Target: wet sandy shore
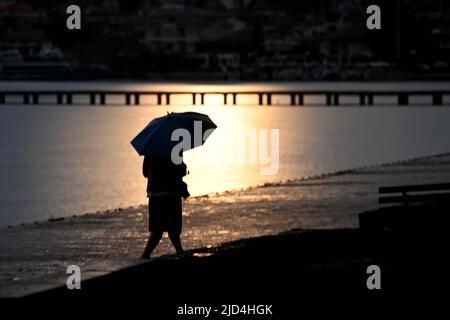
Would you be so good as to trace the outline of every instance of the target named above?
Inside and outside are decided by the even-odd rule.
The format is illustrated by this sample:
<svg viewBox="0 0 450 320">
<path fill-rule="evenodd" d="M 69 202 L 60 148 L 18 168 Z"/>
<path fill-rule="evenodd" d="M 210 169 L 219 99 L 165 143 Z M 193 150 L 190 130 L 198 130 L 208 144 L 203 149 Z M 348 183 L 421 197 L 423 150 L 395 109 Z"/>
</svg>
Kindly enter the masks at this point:
<svg viewBox="0 0 450 320">
<path fill-rule="evenodd" d="M 358 226 L 357 213 L 377 206 L 377 190 L 379 186 L 386 185 L 448 182 L 450 178 L 450 154 L 442 155 L 359 169 L 247 189 L 193 198 L 184 203 L 183 241 L 186 249 L 205 247 L 239 239 L 272 234 L 293 229 L 323 229 L 354 228 Z M 141 263 L 138 259 L 147 237 L 147 222 L 146 205 L 74 217 L 51 222 L 46 222 L 0 229 L 0 296 L 18 296 L 65 284 L 67 266 L 75 264 L 81 267 L 83 279 L 111 272 L 124 267 Z M 174 252 L 165 238 L 155 252 L 155 256 Z"/>
</svg>

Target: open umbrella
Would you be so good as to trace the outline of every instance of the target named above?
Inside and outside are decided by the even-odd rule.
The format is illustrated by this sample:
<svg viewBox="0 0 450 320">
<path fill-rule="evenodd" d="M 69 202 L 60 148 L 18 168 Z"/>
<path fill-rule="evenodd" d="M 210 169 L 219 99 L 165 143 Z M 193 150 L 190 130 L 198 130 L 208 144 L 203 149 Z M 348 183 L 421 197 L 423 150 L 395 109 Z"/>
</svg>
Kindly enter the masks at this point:
<svg viewBox="0 0 450 320">
<path fill-rule="evenodd" d="M 140 155 L 147 155 L 155 157 L 170 157 L 173 146 L 180 138 L 180 134 L 175 134 L 175 141 L 173 141 L 173 135 L 176 130 L 185 138 L 189 136 L 190 141 L 186 144 L 183 150 L 187 150 L 202 145 L 208 136 L 205 132 L 211 133 L 217 127 L 213 121 L 207 115 L 195 112 L 186 112 L 178 113 L 172 112 L 165 116 L 153 119 L 131 142 L 133 146 Z"/>
</svg>

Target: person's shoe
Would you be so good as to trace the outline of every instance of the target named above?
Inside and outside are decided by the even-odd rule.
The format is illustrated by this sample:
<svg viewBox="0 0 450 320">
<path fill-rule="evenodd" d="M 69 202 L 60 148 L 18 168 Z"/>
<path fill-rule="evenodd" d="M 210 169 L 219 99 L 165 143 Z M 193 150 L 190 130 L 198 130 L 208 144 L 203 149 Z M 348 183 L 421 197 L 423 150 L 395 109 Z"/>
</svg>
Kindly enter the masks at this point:
<svg viewBox="0 0 450 320">
<path fill-rule="evenodd" d="M 177 250 L 176 255 L 180 256 L 184 256 L 186 253 L 184 250 L 182 251 L 178 251 Z"/>
<path fill-rule="evenodd" d="M 145 254 L 143 253 L 140 258 L 140 259 L 145 260 L 150 259 L 150 255 Z"/>
</svg>

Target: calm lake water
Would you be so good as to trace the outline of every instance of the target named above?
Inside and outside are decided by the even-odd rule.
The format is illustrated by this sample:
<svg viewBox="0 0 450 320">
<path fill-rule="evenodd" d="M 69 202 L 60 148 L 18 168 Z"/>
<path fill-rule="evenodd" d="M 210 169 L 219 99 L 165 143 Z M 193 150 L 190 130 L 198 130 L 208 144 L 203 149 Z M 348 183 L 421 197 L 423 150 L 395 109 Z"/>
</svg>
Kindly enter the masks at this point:
<svg viewBox="0 0 450 320">
<path fill-rule="evenodd" d="M 152 118 L 163 115 L 168 111 L 183 111 L 190 110 L 207 113 L 219 127 L 202 147 L 185 153 L 190 174 L 185 179 L 192 195 L 199 195 L 340 170 L 450 151 L 450 108 L 423 106 L 427 101 L 415 99 L 412 107 L 392 107 L 393 100 L 386 99 L 384 107 L 297 107 L 275 106 L 286 102 L 280 97 L 273 97 L 273 106 L 254 106 L 257 97 L 239 97 L 237 106 L 223 106 L 222 96 L 206 96 L 205 106 L 191 106 L 191 96 L 172 97 L 172 106 L 125 106 L 119 99 L 114 106 L 52 105 L 49 97 L 49 103 L 37 106 L 29 105 L 7 104 L 0 107 L 0 226 L 140 204 L 146 201 L 146 182 L 141 173 L 142 160 L 131 146 L 130 141 Z M 0 89 L 81 89 L 85 88 L 124 89 L 224 90 L 283 89 L 305 88 L 374 89 L 448 89 L 450 83 L 296 83 L 274 84 L 217 84 L 211 85 L 195 84 L 113 83 L 107 82 L 75 83 L 0 82 Z M 268 132 L 268 153 L 271 154 L 270 129 L 279 132 L 279 167 L 275 175 L 263 175 L 261 169 L 268 166 L 259 160 L 252 164 L 241 164 L 236 161 L 241 152 L 237 145 L 244 139 L 238 135 L 243 132 L 250 141 L 261 132 Z M 312 102 L 319 106 L 324 102 L 318 99 Z M 144 99 L 142 103 L 153 103 L 152 99 Z M 355 101 L 343 101 L 350 106 Z M 256 150 L 264 149 L 261 143 Z"/>
</svg>

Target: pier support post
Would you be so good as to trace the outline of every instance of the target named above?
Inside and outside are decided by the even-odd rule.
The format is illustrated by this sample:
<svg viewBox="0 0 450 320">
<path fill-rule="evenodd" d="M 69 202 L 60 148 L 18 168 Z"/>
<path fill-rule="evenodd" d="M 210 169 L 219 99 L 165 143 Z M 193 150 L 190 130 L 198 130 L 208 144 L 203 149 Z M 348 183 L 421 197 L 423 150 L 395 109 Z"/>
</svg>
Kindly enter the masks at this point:
<svg viewBox="0 0 450 320">
<path fill-rule="evenodd" d="M 227 105 L 227 98 L 228 94 L 226 93 L 224 93 L 223 96 L 223 105 Z"/>
<path fill-rule="evenodd" d="M 440 93 L 433 93 L 432 97 L 432 101 L 433 105 L 442 105 L 443 103 L 443 95 Z"/>
<path fill-rule="evenodd" d="M 200 96 L 201 100 L 201 105 L 204 105 L 204 100 L 205 94 L 203 93 L 202 92 Z"/>
<path fill-rule="evenodd" d="M 66 98 L 67 100 L 67 104 L 71 105 L 73 101 L 73 95 L 70 93 L 68 93 Z"/>
<path fill-rule="evenodd" d="M 295 106 L 296 104 L 296 94 L 290 94 L 290 99 L 291 103 L 290 101 L 291 106 Z"/>
<path fill-rule="evenodd" d="M 337 106 L 339 105 L 339 98 L 340 98 L 338 93 L 335 93 L 334 96 L 334 105 Z"/>
<path fill-rule="evenodd" d="M 166 96 L 166 105 L 170 105 L 170 93 L 167 93 Z"/>
<path fill-rule="evenodd" d="M 37 93 L 33 93 L 32 96 L 32 100 L 33 104 L 39 104 L 39 94 Z"/>
<path fill-rule="evenodd" d="M 157 95 L 157 104 L 160 105 L 162 104 L 162 95 L 163 94 L 159 93 Z"/>
<path fill-rule="evenodd" d="M 272 103 L 272 95 L 273 94 L 269 93 L 267 95 L 267 105 L 271 105 Z"/>
<path fill-rule="evenodd" d="M 398 104 L 402 106 L 404 106 L 408 105 L 409 99 L 407 98 L 409 98 L 407 93 L 399 93 L 398 96 Z"/>
<path fill-rule="evenodd" d="M 259 103 L 258 101 L 259 105 L 261 105 L 263 104 L 263 98 L 264 94 L 260 93 L 258 93 L 258 97 Z"/>
<path fill-rule="evenodd" d="M 29 95 L 25 93 L 23 95 L 23 103 L 25 104 L 29 104 Z"/>
<path fill-rule="evenodd" d="M 371 106 L 372 106 L 374 102 L 374 98 L 373 94 L 367 94 L 367 104 Z"/>
<path fill-rule="evenodd" d="M 63 104 L 63 95 L 59 93 L 57 95 L 57 104 Z"/>
<path fill-rule="evenodd" d="M 304 94 L 300 93 L 299 95 L 298 93 L 298 104 L 302 106 L 304 105 Z"/>
<path fill-rule="evenodd" d="M 233 105 L 236 105 L 237 103 L 237 93 L 233 93 L 232 95 L 232 99 L 233 101 L 232 100 Z"/>
<path fill-rule="evenodd" d="M 90 96 L 90 103 L 91 105 L 95 105 L 96 103 L 96 95 L 94 93 L 90 93 L 89 98 Z"/>
<path fill-rule="evenodd" d="M 359 104 L 362 106 L 366 105 L 365 104 L 365 94 L 361 93 L 359 95 Z"/>
<path fill-rule="evenodd" d="M 103 93 L 101 93 L 100 96 L 100 103 L 101 105 L 105 105 L 106 103 L 106 95 Z"/>
<path fill-rule="evenodd" d="M 326 105 L 329 106 L 332 104 L 332 95 L 329 93 L 327 93 L 326 96 Z"/>
<path fill-rule="evenodd" d="M 131 105 L 131 94 L 127 93 L 125 96 L 125 104 L 127 105 Z"/>
<path fill-rule="evenodd" d="M 196 105 L 196 93 L 192 93 L 192 105 Z"/>
<path fill-rule="evenodd" d="M 136 93 L 134 96 L 135 100 L 135 105 L 140 105 L 140 94 Z"/>
<path fill-rule="evenodd" d="M 0 94 L 0 104 L 4 104 L 5 102 L 5 95 L 4 94 Z"/>
</svg>

